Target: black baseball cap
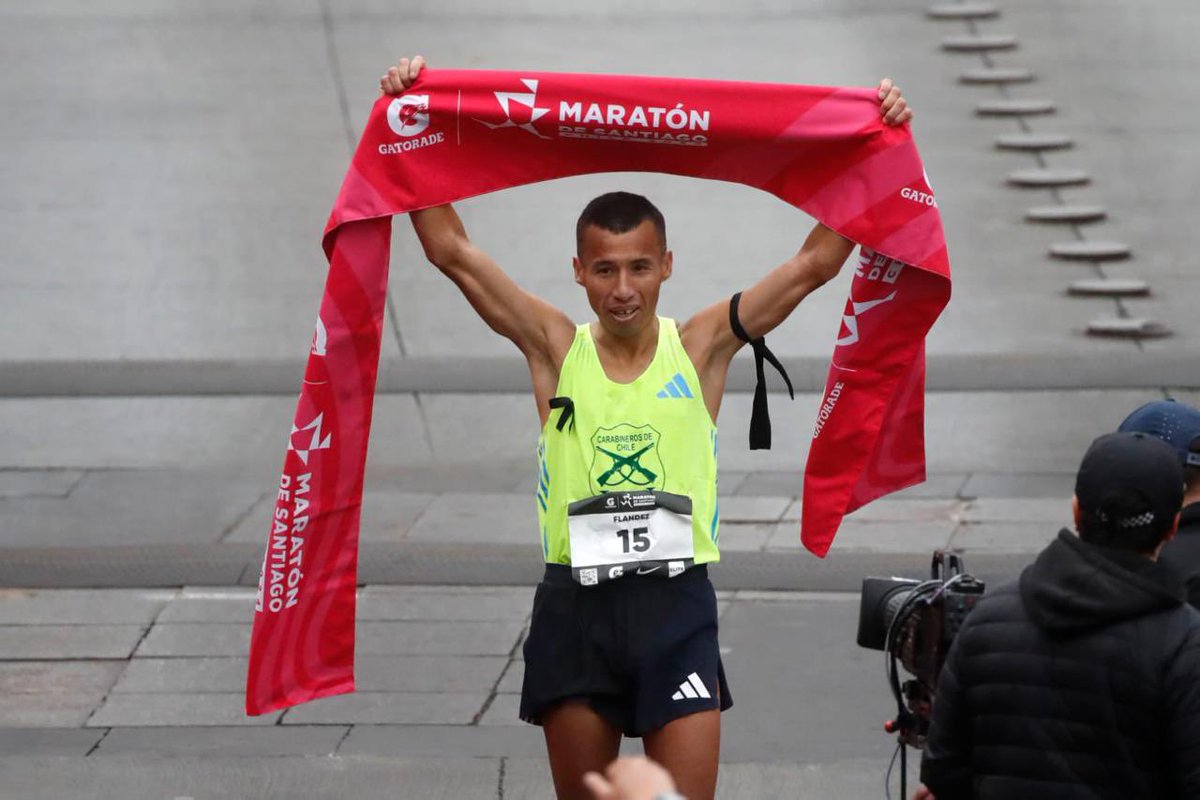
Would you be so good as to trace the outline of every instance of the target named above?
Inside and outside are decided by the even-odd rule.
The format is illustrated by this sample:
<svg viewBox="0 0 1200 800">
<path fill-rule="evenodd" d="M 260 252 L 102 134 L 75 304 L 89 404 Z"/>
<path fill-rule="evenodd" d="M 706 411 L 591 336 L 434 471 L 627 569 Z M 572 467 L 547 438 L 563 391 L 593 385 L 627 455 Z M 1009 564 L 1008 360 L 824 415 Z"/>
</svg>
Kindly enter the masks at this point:
<svg viewBox="0 0 1200 800">
<path fill-rule="evenodd" d="M 1162 440 L 1174 448 L 1183 465 L 1200 467 L 1200 409 L 1172 400 L 1149 402 L 1134 411 L 1119 426 L 1118 431 L 1143 432 Z"/>
<path fill-rule="evenodd" d="M 1181 508 L 1184 491 L 1183 467 L 1174 449 L 1162 440 L 1142 432 L 1117 432 L 1101 436 L 1092 443 L 1083 459 L 1076 478 L 1075 493 L 1092 539 L 1099 540 L 1098 533 L 1114 544 L 1125 535 L 1132 539 L 1143 540 L 1148 533 L 1163 534 L 1168 530 Z"/>
</svg>

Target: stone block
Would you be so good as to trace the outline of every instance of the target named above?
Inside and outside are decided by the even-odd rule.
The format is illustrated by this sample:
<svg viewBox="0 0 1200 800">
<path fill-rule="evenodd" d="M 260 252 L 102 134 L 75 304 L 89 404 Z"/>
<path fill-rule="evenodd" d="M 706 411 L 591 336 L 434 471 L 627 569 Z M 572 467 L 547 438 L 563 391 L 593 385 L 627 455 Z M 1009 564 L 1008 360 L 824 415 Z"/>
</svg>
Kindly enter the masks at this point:
<svg viewBox="0 0 1200 800">
<path fill-rule="evenodd" d="M 244 657 L 174 657 L 168 658 L 138 657 L 127 662 L 111 690 L 115 693 L 228 693 L 245 691 L 248 659 Z"/>
<path fill-rule="evenodd" d="M 777 602 L 737 600 L 721 624 L 721 643 L 730 650 L 723 657 L 735 708 L 722 718 L 722 760 L 795 763 L 799 746 L 804 759 L 816 763 L 843 758 L 878 758 L 880 781 L 895 740 L 880 730 L 879 716 L 896 707 L 883 675 L 881 653 L 857 647 L 854 637 L 859 610 L 858 593 L 811 596 L 780 594 Z M 819 726 L 820 735 L 803 735 L 797 740 L 796 720 L 806 720 Z"/>
<path fill-rule="evenodd" d="M 767 523 L 779 520 L 792 501 L 790 496 L 760 497 L 744 496 L 728 496 L 722 495 L 719 499 L 719 508 L 722 524 L 729 522 L 756 523 Z"/>
<path fill-rule="evenodd" d="M 241 624 L 225 623 L 201 623 L 159 624 L 153 627 L 139 646 L 135 655 L 139 657 L 241 656 L 248 654 L 252 627 L 249 622 Z"/>
<path fill-rule="evenodd" d="M 400 655 L 372 656 L 359 653 L 355 661 L 356 688 L 363 692 L 467 692 L 486 693 L 495 685 L 508 661 L 503 656 L 410 656 Z M 118 693 L 172 693 L 235 692 L 245 690 L 247 663 L 246 657 L 210 658 L 177 658 L 135 658 L 129 662 L 112 689 Z"/>
<path fill-rule="evenodd" d="M 984 466 L 997 473 L 1022 474 L 1065 473 L 1073 475 L 1090 442 L 1104 431 L 1113 430 L 1130 410 L 1147 401 L 1160 398 L 1162 393 L 1152 390 L 1089 390 L 1085 391 L 987 392 L 933 393 L 927 396 L 927 457 L 930 464 L 939 464 L 945 470 L 972 471 Z M 1009 325 L 1013 322 L 1010 308 Z"/>
<path fill-rule="evenodd" d="M 176 593 L 172 590 L 113 589 L 0 589 L 0 625 L 147 624 L 151 623 L 164 606 Z"/>
<path fill-rule="evenodd" d="M 538 542 L 535 502 L 532 490 L 526 495 L 490 493 L 484 494 L 452 493 L 443 494 L 431 503 L 405 537 L 406 541 L 444 543 L 485 543 L 532 544 Z"/>
<path fill-rule="evenodd" d="M 787 796 L 799 800 L 824 800 L 828 798 L 860 798 L 864 800 L 878 796 L 884 770 L 876 759 L 861 758 L 811 763 L 723 763 L 718 778 L 718 796 L 734 798 L 754 798 Z M 908 758 L 908 787 L 915 787 L 919 781 L 919 758 Z M 891 776 L 891 784 L 894 788 L 898 783 L 898 765 Z"/>
<path fill-rule="evenodd" d="M 103 699 L 103 692 L 92 693 L 24 694 L 0 695 L 0 728 L 81 728 Z"/>
<path fill-rule="evenodd" d="M 361 516 L 362 542 L 392 542 L 404 540 L 416 522 L 436 499 L 436 494 L 399 491 L 386 491 L 372 490 L 364 493 L 362 517 Z"/>
<path fill-rule="evenodd" d="M 87 755 L 104 735 L 104 731 L 96 730 L 61 728 L 34 728 L 0 727 L 0 752 L 7 757 L 50 756 L 67 756 L 78 758 Z"/>
<path fill-rule="evenodd" d="M 347 756 L 371 756 L 393 758 L 444 758 L 449 752 L 461 757 L 484 758 L 512 757 L 535 759 L 545 757 L 545 745 L 541 729 L 530 724 L 519 728 L 508 727 L 453 726 L 443 725 L 401 725 L 397 726 L 355 725 L 338 752 Z M 519 794 L 511 794 L 506 791 L 506 797 L 524 797 Z"/>
<path fill-rule="evenodd" d="M 331 756 L 348 730 L 345 726 L 316 725 L 312 726 L 247 726 L 239 727 L 225 726 L 180 728 L 164 727 L 114 727 L 97 748 L 95 756 L 104 757 L 137 754 L 150 755 L 158 759 L 213 756 L 228 759 L 244 759 L 287 756 Z"/>
<path fill-rule="evenodd" d="M 15 398 L 0 402 L 0 429 L 9 444 L 0 456 L 0 467 L 37 468 L 52 466 L 186 470 L 217 469 L 227 476 L 239 476 L 255 501 L 277 484 L 289 426 L 295 410 L 295 396 Z M 418 410 L 411 396 L 382 395 L 376 398 L 367 470 L 429 461 L 429 452 L 422 433 Z M 182 537 L 191 524 L 176 532 L 160 530 L 148 521 L 169 516 L 176 521 L 185 517 L 167 504 L 145 509 L 145 516 L 133 515 L 120 524 L 111 515 L 122 501 L 134 512 L 142 510 L 127 484 L 123 492 L 91 510 L 91 519 L 117 529 L 123 523 L 160 537 L 168 533 Z M 218 499 L 195 491 L 184 499 L 198 516 L 186 518 L 208 520 L 201 530 L 223 533 L 228 523 L 251 508 L 250 502 L 233 511 L 208 506 Z M 48 517 L 30 511 L 30 516 L 42 529 Z M 48 428 L 43 421 L 49 416 L 61 423 Z M 137 484 L 145 472 L 131 473 Z M 96 544 L 95 532 L 86 542 Z"/>
<path fill-rule="evenodd" d="M 530 615 L 534 590 L 525 588 L 372 586 L 360 591 L 358 598 L 358 620 L 491 621 L 505 621 L 522 622 Z"/>
<path fill-rule="evenodd" d="M 215 474 L 159 470 L 137 471 L 110 470 L 89 472 L 66 498 L 19 498 L 6 501 L 12 522 L 5 529 L 4 544 L 36 546 L 55 545 L 133 544 L 168 542 L 201 543 L 217 542 L 227 529 L 237 522 L 264 493 L 264 487 L 251 484 L 242 479 Z"/>
<path fill-rule="evenodd" d="M 0 758 L 0 796 L 15 798 L 69 798 L 92 797 L 119 800 L 127 798 L 230 798 L 263 800 L 280 797 L 319 800 L 367 799 L 400 797 L 434 800 L 493 797 L 498 794 L 499 760 L 482 758 L 402 759 L 290 756 L 238 759 L 225 756 L 185 756 L 166 758 L 147 753 L 116 754 L 101 758 L 34 757 Z"/>
<path fill-rule="evenodd" d="M 71 489 L 83 476 L 83 471 L 54 469 L 55 470 L 0 470 L 0 499 L 19 497 L 66 497 Z"/>
<path fill-rule="evenodd" d="M 800 495 L 802 488 L 802 473 L 794 471 L 754 471 L 748 473 L 736 490 L 729 490 L 740 496 L 779 496 L 796 497 Z M 722 478 L 722 489 L 726 489 Z"/>
<path fill-rule="evenodd" d="M 137 625 L 97 625 L 48 625 L 0 626 L 0 660 L 30 659 L 35 660 L 58 659 L 128 659 L 143 634 L 144 627 Z"/>
<path fill-rule="evenodd" d="M 185 589 L 165 606 L 157 618 L 156 623 L 194 623 L 198 622 L 244 624 L 253 620 L 256 590 L 247 588 L 195 587 Z"/>
<path fill-rule="evenodd" d="M 424 724 L 467 725 L 473 721 L 487 699 L 487 693 L 463 693 L 357 692 L 357 693 L 324 698 L 289 709 L 283 719 L 283 725 L 329 724 Z"/>
<path fill-rule="evenodd" d="M 955 521 L 966 505 L 956 499 L 917 499 L 889 496 L 874 501 L 846 516 L 846 522 L 865 523 L 884 522 L 913 523 Z M 782 516 L 784 520 L 800 520 L 802 516 L 802 500 L 796 499 Z"/>
<path fill-rule="evenodd" d="M 479 726 L 527 726 L 525 722 L 520 719 L 518 715 L 520 702 L 520 694 L 496 694 L 488 708 L 479 721 Z"/>
<path fill-rule="evenodd" d="M 952 473 L 930 473 L 925 481 L 919 484 L 906 488 L 888 496 L 889 499 L 903 500 L 912 499 L 953 499 L 958 497 L 961 489 L 968 479 L 968 474 L 964 472 Z"/>
<path fill-rule="evenodd" d="M 1069 497 L 1073 493 L 1075 476 L 1073 472 L 1033 473 L 1020 472 L 1012 473 L 980 472 L 972 473 L 962 488 L 961 496 L 965 498 L 1048 498 Z"/>
<path fill-rule="evenodd" d="M 0 696 L 22 694 L 51 696 L 61 694 L 89 694 L 101 697 L 114 685 L 126 661 L 83 660 L 68 661 L 0 661 Z"/>
<path fill-rule="evenodd" d="M 255 717 L 245 715 L 245 692 L 229 693 L 150 693 L 146 694 L 110 693 L 102 705 L 87 722 L 87 727 L 125 727 L 148 726 L 183 727 L 208 726 L 267 726 L 276 724 L 281 712 L 274 712 Z"/>
<path fill-rule="evenodd" d="M 846 518 L 839 529 L 830 550 L 831 554 L 844 553 L 930 553 L 935 549 L 946 547 L 956 527 L 956 521 L 946 519 L 921 522 L 862 522 Z M 787 522 L 779 525 L 765 547 L 769 551 L 798 551 L 803 549 L 798 524 Z"/>
<path fill-rule="evenodd" d="M 358 624 L 357 653 L 361 655 L 482 655 L 507 656 L 517 642 L 523 628 L 519 623 L 435 622 L 376 622 L 367 621 Z"/>
<path fill-rule="evenodd" d="M 946 549 L 957 524 L 951 519 L 924 522 L 876 522 L 858 523 L 850 521 L 844 522 L 834 541 L 832 551 L 840 552 L 877 553 L 931 553 L 936 549 Z"/>
<path fill-rule="evenodd" d="M 1053 532 L 1064 526 L 1070 527 L 1072 523 L 1072 515 L 1071 494 L 1053 498 L 1004 498 L 982 497 L 975 500 L 967 508 L 962 517 L 962 521 L 971 523 L 990 522 L 1013 524 L 1033 523 Z"/>
<path fill-rule="evenodd" d="M 368 489 L 363 492 L 360 538 L 361 542 L 391 542 L 403 540 L 413 524 L 435 498 L 435 494 L 416 492 Z M 261 499 L 254 508 L 222 541 L 255 543 L 266 542 L 276 495 L 270 494 Z"/>
<path fill-rule="evenodd" d="M 885 522 L 916 523 L 956 521 L 962 513 L 965 504 L 956 500 L 932 500 L 898 499 L 887 497 L 872 502 L 848 515 L 847 520 L 864 523 Z"/>
<path fill-rule="evenodd" d="M 356 687 L 363 692 L 414 692 L 487 694 L 498 681 L 508 662 L 503 656 L 369 656 L 360 654 L 355 658 Z"/>
<path fill-rule="evenodd" d="M 747 478 L 750 473 L 745 471 L 731 469 L 726 470 L 722 469 L 719 473 L 719 493 L 722 497 L 738 495 L 740 488 Z"/>
<path fill-rule="evenodd" d="M 546 757 L 532 758 L 510 759 L 506 764 L 505 778 L 506 796 L 517 797 L 523 800 L 555 800 L 555 795 L 552 778 Z"/>
<path fill-rule="evenodd" d="M 1029 554 L 1030 559 L 1056 537 L 1061 526 L 1042 523 L 1027 523 L 983 522 L 960 525 L 951 539 L 949 547 L 962 551 L 966 554 L 977 553 L 1004 553 Z"/>
<path fill-rule="evenodd" d="M 718 540 L 720 549 L 727 552 L 742 551 L 757 551 L 763 549 L 775 530 L 776 523 L 759 523 L 749 524 L 733 522 L 722 522 L 719 529 L 719 536 Z"/>
<path fill-rule="evenodd" d="M 496 687 L 496 692 L 504 694 L 519 694 L 522 689 L 524 673 L 524 662 L 519 660 L 514 660 L 509 662 L 503 674 L 499 683 Z"/>
</svg>

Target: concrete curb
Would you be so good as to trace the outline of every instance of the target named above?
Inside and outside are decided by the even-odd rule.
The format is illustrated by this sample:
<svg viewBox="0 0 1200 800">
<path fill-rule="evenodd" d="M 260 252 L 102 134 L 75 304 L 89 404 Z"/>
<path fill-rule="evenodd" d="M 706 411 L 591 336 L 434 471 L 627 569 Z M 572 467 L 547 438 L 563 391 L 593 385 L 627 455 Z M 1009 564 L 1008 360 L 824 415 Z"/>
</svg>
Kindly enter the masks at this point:
<svg viewBox="0 0 1200 800">
<path fill-rule="evenodd" d="M 304 362 L 288 359 L 230 360 L 40 361 L 0 362 L 0 397 L 194 396 L 199 395 L 296 395 L 303 375 Z M 1187 353 L 1131 353 L 1120 370 L 1113 370 L 1112 353 L 1072 354 L 960 354 L 929 357 L 927 390 L 937 391 L 1124 389 L 1179 387 L 1181 378 L 1195 374 L 1193 359 Z M 528 370 L 520 357 L 482 358 L 460 357 L 436 358 L 385 358 L 380 365 L 378 392 L 387 394 L 528 393 Z M 829 361 L 815 356 L 781 358 L 798 392 L 823 392 Z M 727 389 L 734 392 L 753 392 L 755 378 L 751 358 L 738 358 L 732 366 Z M 783 381 L 768 379 L 771 391 L 784 392 Z"/>
<path fill-rule="evenodd" d="M 63 548 L 0 548 L 0 588 L 131 588 L 199 586 L 256 586 L 263 549 L 251 544 L 220 544 L 212 545 L 163 545 Z M 358 582 L 363 585 L 497 585 L 532 586 L 539 581 L 544 567 L 535 547 L 503 545 L 442 545 L 414 544 L 365 545 L 360 552 Z M 710 573 L 717 589 L 858 592 L 862 578 L 868 575 L 897 575 L 918 578 L 928 575 L 931 553 L 904 553 L 835 552 L 823 561 L 805 552 L 728 552 Z M 1033 553 L 980 553 L 965 556 L 971 573 L 993 585 L 1012 578 L 1034 557 Z"/>
</svg>

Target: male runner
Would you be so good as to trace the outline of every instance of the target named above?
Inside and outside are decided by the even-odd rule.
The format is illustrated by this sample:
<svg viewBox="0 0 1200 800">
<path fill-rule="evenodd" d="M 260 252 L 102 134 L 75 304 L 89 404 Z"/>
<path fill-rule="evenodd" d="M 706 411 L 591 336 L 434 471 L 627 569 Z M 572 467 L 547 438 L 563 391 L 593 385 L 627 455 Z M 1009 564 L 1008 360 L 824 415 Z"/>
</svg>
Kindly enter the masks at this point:
<svg viewBox="0 0 1200 800">
<path fill-rule="evenodd" d="M 664 765 L 689 800 L 712 798 L 716 788 L 721 710 L 732 704 L 719 657 L 715 596 L 704 565 L 718 560 L 716 490 L 716 422 L 731 359 L 744 343 L 732 326 L 730 300 L 714 302 L 681 325 L 655 314 L 659 290 L 674 268 L 661 212 L 642 196 L 617 191 L 592 200 L 578 219 L 574 278 L 585 290 L 597 320 L 577 326 L 561 311 L 522 289 L 470 239 L 450 204 L 409 214 L 428 259 L 456 284 L 490 328 L 514 342 L 528 360 L 542 431 L 538 444 L 538 511 L 547 573 L 536 593 L 526 655 L 520 717 L 543 727 L 558 798 L 586 798 L 583 774 L 601 770 L 617 756 L 621 735 L 643 736 L 646 755 Z M 808 294 L 837 275 L 854 244 L 818 223 L 799 252 L 743 292 L 735 313 L 748 340 L 760 338 L 784 321 Z M 401 94 L 413 84 L 425 63 L 420 55 L 389 69 L 379 83 L 384 94 Z M 877 89 L 885 123 L 901 125 L 913 117 L 898 89 L 886 78 Z"/>
</svg>

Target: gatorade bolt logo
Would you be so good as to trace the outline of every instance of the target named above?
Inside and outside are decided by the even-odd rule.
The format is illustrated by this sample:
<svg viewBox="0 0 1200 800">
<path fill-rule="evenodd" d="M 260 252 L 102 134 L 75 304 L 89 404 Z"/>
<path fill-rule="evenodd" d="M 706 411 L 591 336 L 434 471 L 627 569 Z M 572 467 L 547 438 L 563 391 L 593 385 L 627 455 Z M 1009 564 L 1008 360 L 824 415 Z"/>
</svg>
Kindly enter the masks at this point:
<svg viewBox="0 0 1200 800">
<path fill-rule="evenodd" d="M 594 490 L 598 493 L 621 490 L 662 488 L 665 480 L 665 471 L 659 450 L 662 435 L 650 425 L 634 426 L 626 422 L 611 428 L 598 428 L 591 438 L 593 449 L 593 460 L 589 475 Z"/>
<path fill-rule="evenodd" d="M 387 110 L 387 118 L 389 126 L 396 134 L 406 137 L 411 137 L 423 132 L 430 124 L 429 107 L 429 95 L 407 95 L 395 99 L 390 104 Z"/>
</svg>

